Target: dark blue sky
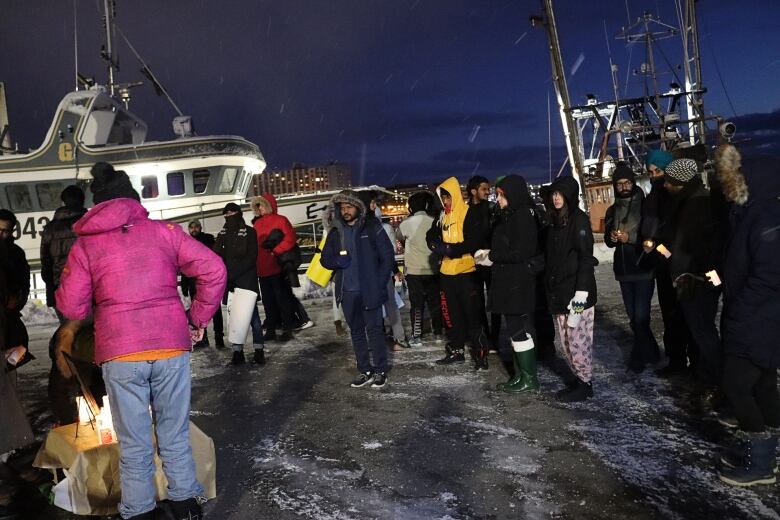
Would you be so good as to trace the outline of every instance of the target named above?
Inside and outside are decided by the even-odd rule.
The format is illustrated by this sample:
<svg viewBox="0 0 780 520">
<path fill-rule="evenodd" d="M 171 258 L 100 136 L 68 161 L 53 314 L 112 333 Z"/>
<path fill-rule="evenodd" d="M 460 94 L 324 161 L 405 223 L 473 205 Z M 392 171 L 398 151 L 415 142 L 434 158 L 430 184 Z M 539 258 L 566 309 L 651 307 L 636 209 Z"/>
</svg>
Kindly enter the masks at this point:
<svg viewBox="0 0 780 520">
<path fill-rule="evenodd" d="M 491 177 L 517 171 L 539 181 L 548 175 L 547 98 L 552 97 L 553 167 L 556 171 L 565 156 L 552 88 L 546 37 L 543 29 L 529 27 L 528 16 L 542 12 L 539 0 L 200 0 L 119 0 L 117 22 L 163 82 L 184 112 L 193 116 L 198 133 L 240 134 L 260 146 L 271 168 L 288 167 L 293 161 L 314 164 L 336 159 L 353 165 L 356 181 L 386 184 L 440 179 L 451 174 L 464 179 L 475 172 Z M 780 156 L 780 3 L 775 0 L 705 0 L 698 3 L 707 112 L 735 118 L 742 133 L 765 152 Z M 24 148 L 40 144 L 60 98 L 73 87 L 73 1 L 3 0 L 0 16 L 0 81 L 6 82 L 13 138 Z M 565 65 L 569 71 L 581 55 L 585 59 L 568 81 L 573 101 L 580 104 L 590 91 L 605 100 L 612 94 L 604 27 L 606 21 L 613 56 L 623 84 L 628 69 L 637 67 L 643 54 L 638 48 L 631 52 L 613 36 L 627 23 L 626 0 L 558 0 L 556 7 Z M 97 56 L 102 36 L 96 0 L 78 0 L 80 72 L 103 79 L 106 74 Z M 173 109 L 147 85 L 135 90 L 131 109 L 149 123 L 151 138 L 170 138 Z M 648 9 L 669 23 L 676 24 L 672 0 L 628 0 L 632 20 Z M 133 55 L 120 43 L 120 81 L 142 80 Z M 679 64 L 679 39 L 666 40 L 657 59 L 665 70 L 664 54 L 674 66 Z M 640 92 L 641 85 L 631 80 L 628 94 Z M 664 86 L 674 79 L 667 73 L 659 81 Z"/>
</svg>

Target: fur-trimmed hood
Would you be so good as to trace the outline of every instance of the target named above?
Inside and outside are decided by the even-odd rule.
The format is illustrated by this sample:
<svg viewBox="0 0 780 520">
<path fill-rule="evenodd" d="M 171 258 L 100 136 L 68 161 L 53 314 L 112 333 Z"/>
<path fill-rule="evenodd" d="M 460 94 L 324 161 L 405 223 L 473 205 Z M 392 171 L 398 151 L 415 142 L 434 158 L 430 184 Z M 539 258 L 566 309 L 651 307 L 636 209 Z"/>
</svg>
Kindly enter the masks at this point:
<svg viewBox="0 0 780 520">
<path fill-rule="evenodd" d="M 729 200 L 739 205 L 743 205 L 747 203 L 749 196 L 749 192 L 747 183 L 741 169 L 742 166 L 741 155 L 737 149 L 732 144 L 726 144 L 718 147 L 715 156 L 715 167 L 717 174 L 724 196 Z"/>
<path fill-rule="evenodd" d="M 738 150 L 731 143 L 718 147 L 715 156 L 715 166 L 718 180 L 725 197 L 739 205 L 745 206 L 755 201 L 780 198 L 780 160 L 775 157 L 752 153 L 743 158 Z"/>
<path fill-rule="evenodd" d="M 366 216 L 366 207 L 356 191 L 352 190 L 344 190 L 332 196 L 322 216 L 323 229 L 327 230 L 335 226 L 340 228 L 344 223 L 340 213 L 340 203 L 348 203 L 358 208 L 358 217 L 357 225 L 361 225 Z"/>
</svg>

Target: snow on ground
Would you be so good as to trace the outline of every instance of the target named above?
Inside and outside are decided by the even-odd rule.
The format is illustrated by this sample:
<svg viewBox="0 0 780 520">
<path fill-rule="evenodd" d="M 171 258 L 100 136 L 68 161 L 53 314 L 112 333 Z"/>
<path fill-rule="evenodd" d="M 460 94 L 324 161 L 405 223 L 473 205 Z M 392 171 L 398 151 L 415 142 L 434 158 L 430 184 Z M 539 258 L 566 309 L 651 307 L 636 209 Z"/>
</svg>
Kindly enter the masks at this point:
<svg viewBox="0 0 780 520">
<path fill-rule="evenodd" d="M 333 331 L 330 298 L 312 298 L 305 303 L 318 326 L 297 334 L 293 342 L 266 344 L 267 366 L 228 367 L 229 351 L 210 348 L 194 352 L 192 420 L 215 440 L 218 462 L 218 498 L 205 506 L 209 518 L 294 520 L 413 519 L 483 520 L 541 518 L 682 518 L 777 519 L 780 515 L 780 498 L 775 485 L 743 490 L 720 484 L 715 473 L 715 450 L 729 437 L 724 429 L 695 406 L 689 384 L 657 380 L 649 373 L 637 378 L 626 376 L 622 362 L 631 340 L 623 306 L 609 265 L 598 267 L 599 301 L 597 305 L 594 380 L 595 399 L 583 404 L 561 405 L 551 397 L 561 385 L 558 376 L 543 366 L 540 370 L 542 392 L 537 396 L 511 396 L 495 390 L 495 384 L 507 378 L 496 356 L 491 356 L 489 372 L 475 372 L 470 364 L 441 368 L 433 362 L 443 354 L 443 345 L 428 341 L 423 348 L 392 353 L 388 386 L 381 390 L 349 388 L 348 383 L 356 374 L 351 344 Z M 42 432 L 51 424 L 46 409 L 47 342 L 54 328 L 39 314 L 30 330 L 33 352 L 39 358 L 20 370 L 19 390 L 37 429 Z M 51 508 L 37 518 L 75 518 Z M 660 316 L 657 307 L 653 325 L 660 339 Z"/>
</svg>

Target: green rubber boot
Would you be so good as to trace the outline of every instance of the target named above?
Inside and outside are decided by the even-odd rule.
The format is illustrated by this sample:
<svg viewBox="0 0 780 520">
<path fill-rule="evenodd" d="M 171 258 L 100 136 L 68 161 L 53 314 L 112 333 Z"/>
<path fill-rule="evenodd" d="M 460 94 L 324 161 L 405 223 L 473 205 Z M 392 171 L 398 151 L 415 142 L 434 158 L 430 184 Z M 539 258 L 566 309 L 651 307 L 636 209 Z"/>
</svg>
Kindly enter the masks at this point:
<svg viewBox="0 0 780 520">
<path fill-rule="evenodd" d="M 522 373 L 520 365 L 518 363 L 518 357 L 513 351 L 513 357 L 514 375 L 506 382 L 497 384 L 496 386 L 497 390 L 505 391 L 507 387 L 515 386 L 521 383 L 522 379 Z"/>
<path fill-rule="evenodd" d="M 520 377 L 513 385 L 511 381 L 504 385 L 502 390 L 508 393 L 538 392 L 540 387 L 537 376 L 537 372 L 536 353 L 533 341 L 530 337 L 524 341 L 512 341 L 513 355 L 516 373 Z"/>
</svg>

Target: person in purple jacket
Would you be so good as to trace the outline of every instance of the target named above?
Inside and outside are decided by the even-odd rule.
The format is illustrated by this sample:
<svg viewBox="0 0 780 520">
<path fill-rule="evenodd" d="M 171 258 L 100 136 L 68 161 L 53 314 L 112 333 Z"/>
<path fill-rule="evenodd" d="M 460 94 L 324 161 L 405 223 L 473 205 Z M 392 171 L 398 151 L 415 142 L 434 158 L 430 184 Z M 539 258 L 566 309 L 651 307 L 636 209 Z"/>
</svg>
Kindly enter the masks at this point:
<svg viewBox="0 0 780 520">
<path fill-rule="evenodd" d="M 71 250 L 56 295 L 57 308 L 67 319 L 81 320 L 94 313 L 95 337 L 95 361 L 102 368 L 120 449 L 121 501 L 118 508 L 122 519 L 152 519 L 156 515 L 151 407 L 155 417 L 154 426 L 160 455 L 168 482 L 168 493 L 175 518 L 203 518 L 197 498 L 205 491 L 196 479 L 195 466 L 189 442 L 189 419 L 191 386 L 190 355 L 192 342 L 200 339 L 207 324 L 217 310 L 226 285 L 226 269 L 220 258 L 201 243 L 187 235 L 178 224 L 150 220 L 126 174 L 105 163 L 96 163 L 91 170 L 94 180 L 90 185 L 95 205 L 73 228 L 78 237 Z M 177 290 L 178 272 L 196 280 L 196 294 L 189 311 L 185 311 Z"/>
</svg>

